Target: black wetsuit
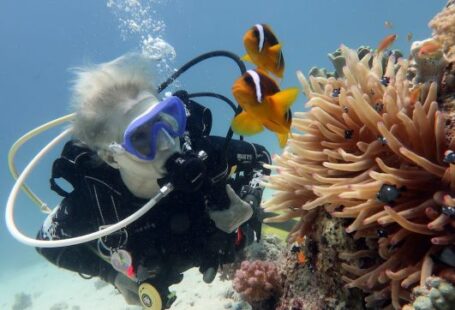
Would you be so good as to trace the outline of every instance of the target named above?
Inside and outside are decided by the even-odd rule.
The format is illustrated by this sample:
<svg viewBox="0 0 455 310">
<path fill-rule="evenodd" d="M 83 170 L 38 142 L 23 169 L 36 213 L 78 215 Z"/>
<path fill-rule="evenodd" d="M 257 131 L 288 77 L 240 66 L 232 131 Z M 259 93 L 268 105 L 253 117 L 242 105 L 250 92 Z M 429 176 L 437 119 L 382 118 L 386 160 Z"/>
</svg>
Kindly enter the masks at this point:
<svg viewBox="0 0 455 310">
<path fill-rule="evenodd" d="M 192 267 L 200 267 L 202 271 L 211 266 L 217 267 L 221 264 L 233 261 L 235 252 L 239 246 L 238 233 L 228 234 L 216 228 L 208 213 L 207 190 L 212 191 L 207 189 L 193 192 L 174 191 L 164 198 L 145 215 L 119 232 L 103 238 L 103 242 L 95 241 L 79 245 L 57 248 L 39 248 L 37 251 L 57 266 L 90 276 L 98 276 L 109 283 L 113 283 L 117 272 L 102 256 L 108 257 L 109 249 L 124 249 L 130 253 L 133 259 L 133 267 L 140 281 L 147 281 L 155 285 L 162 294 L 167 294 L 169 286 L 180 281 L 182 272 Z M 38 239 L 63 239 L 82 235 L 99 230 L 100 226 L 113 224 L 130 215 L 144 205 L 148 201 L 134 196 L 125 186 L 117 170 L 100 161 L 96 154 L 71 140 L 65 147 L 60 158 L 55 161 L 53 171 L 53 179 L 64 176 L 73 186 L 75 190 L 66 193 L 52 181 L 52 188 L 65 197 L 47 220 L 38 234 Z M 259 145 L 237 140 L 231 140 L 228 146 L 225 161 L 215 161 L 216 165 L 227 164 L 229 172 L 236 166 L 235 172 L 227 181 L 241 198 L 251 203 L 255 209 L 255 213 L 250 221 L 243 225 L 244 230 L 260 227 L 259 203 L 262 195 L 262 188 L 253 183 L 260 174 L 271 174 L 268 169 L 263 168 L 263 163 L 270 163 L 270 155 L 264 147 Z M 187 107 L 188 121 L 187 127 L 191 144 L 195 152 L 202 148 L 212 156 L 223 153 L 225 138 L 204 135 L 210 130 L 206 116 L 201 117 L 207 110 L 193 102 Z M 210 171 L 225 170 L 225 167 L 213 167 L 213 162 Z M 140 274 L 145 270 L 147 275 Z"/>
</svg>

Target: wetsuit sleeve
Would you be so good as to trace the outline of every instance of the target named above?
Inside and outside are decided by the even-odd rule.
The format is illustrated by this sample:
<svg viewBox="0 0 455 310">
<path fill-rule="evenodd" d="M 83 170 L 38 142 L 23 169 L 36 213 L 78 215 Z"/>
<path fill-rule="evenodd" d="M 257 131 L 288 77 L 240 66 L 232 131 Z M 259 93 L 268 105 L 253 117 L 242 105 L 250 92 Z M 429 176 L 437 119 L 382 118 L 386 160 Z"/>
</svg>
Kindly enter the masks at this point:
<svg viewBox="0 0 455 310">
<path fill-rule="evenodd" d="M 253 187 L 259 187 L 259 181 L 263 175 L 270 175 L 271 171 L 263 166 L 266 164 L 271 164 L 271 158 L 269 153 L 265 147 L 261 145 L 238 140 L 231 140 L 227 148 L 226 157 L 229 167 L 235 167 L 235 174 L 240 174 L 243 176 L 236 177 L 236 181 L 233 182 L 235 187 L 246 185 L 250 185 Z M 219 152 L 224 148 L 225 138 L 211 136 L 209 139 L 209 143 Z"/>
<path fill-rule="evenodd" d="M 264 167 L 264 164 L 271 164 L 271 158 L 269 153 L 265 147 L 261 145 L 238 140 L 231 140 L 227 152 L 227 159 L 229 167 L 236 167 L 232 181 L 232 186 L 242 200 L 250 204 L 253 210 L 253 214 L 249 221 L 241 227 L 250 226 L 256 234 L 256 240 L 259 241 L 261 237 L 261 229 L 264 216 L 264 212 L 260 206 L 264 189 L 264 187 L 261 183 L 262 176 L 267 176 L 271 173 L 270 169 Z"/>
<path fill-rule="evenodd" d="M 255 207 L 259 206 L 262 196 L 264 188 L 260 182 L 262 177 L 271 173 L 270 169 L 265 168 L 263 164 L 271 164 L 271 158 L 269 153 L 265 147 L 261 145 L 238 140 L 231 140 L 227 148 L 226 157 L 229 169 L 233 172 L 233 177 L 229 182 L 237 194 L 243 199 L 248 195 L 250 200 L 248 202 Z M 210 136 L 208 142 L 211 146 L 214 152 L 222 152 L 225 146 L 225 138 L 222 137 Z"/>
<path fill-rule="evenodd" d="M 50 248 L 37 248 L 38 253 L 45 257 L 50 262 L 60 267 L 89 276 L 98 276 L 105 281 L 113 284 L 117 271 L 114 270 L 111 265 L 96 255 L 94 251 L 95 247 L 93 243 L 75 245 L 66 247 Z M 62 202 L 49 214 L 42 227 L 38 232 L 37 239 L 42 240 L 56 240 L 79 236 L 93 231 L 95 225 L 89 225 L 90 221 L 90 216 L 82 212 L 78 212 L 78 204 L 83 203 L 74 193 L 62 200 Z"/>
</svg>

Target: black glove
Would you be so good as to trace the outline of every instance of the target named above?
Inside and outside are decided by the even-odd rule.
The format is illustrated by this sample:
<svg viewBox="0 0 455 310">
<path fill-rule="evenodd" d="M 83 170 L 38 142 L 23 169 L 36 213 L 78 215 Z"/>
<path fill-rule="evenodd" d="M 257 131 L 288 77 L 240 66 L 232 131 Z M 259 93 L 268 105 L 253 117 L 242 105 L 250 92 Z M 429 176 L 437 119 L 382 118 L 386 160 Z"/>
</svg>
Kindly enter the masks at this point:
<svg viewBox="0 0 455 310">
<path fill-rule="evenodd" d="M 169 158 L 166 162 L 165 167 L 168 173 L 165 177 L 158 180 L 159 185 L 162 186 L 171 181 L 176 190 L 186 192 L 194 192 L 200 188 L 205 180 L 206 172 L 206 167 L 202 159 L 201 159 L 191 152 L 185 152 L 184 154 L 176 153 Z"/>
<path fill-rule="evenodd" d="M 260 187 L 252 187 L 248 185 L 244 185 L 240 193 L 240 197 L 246 202 L 249 203 L 253 210 L 253 214 L 248 222 L 243 225 L 248 226 L 256 233 L 256 240 L 259 241 L 261 237 L 261 231 L 263 220 L 265 217 L 265 213 L 260 206 L 262 195 L 263 189 Z"/>
</svg>

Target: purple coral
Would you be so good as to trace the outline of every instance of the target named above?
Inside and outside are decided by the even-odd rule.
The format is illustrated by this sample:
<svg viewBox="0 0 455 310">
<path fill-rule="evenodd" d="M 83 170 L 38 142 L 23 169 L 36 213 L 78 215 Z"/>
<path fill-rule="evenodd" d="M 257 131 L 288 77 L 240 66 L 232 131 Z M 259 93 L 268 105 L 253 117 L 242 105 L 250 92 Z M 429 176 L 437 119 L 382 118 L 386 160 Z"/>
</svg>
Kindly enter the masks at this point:
<svg viewBox="0 0 455 310">
<path fill-rule="evenodd" d="M 279 296 L 281 293 L 281 280 L 277 266 L 273 263 L 264 261 L 257 260 L 253 261 L 242 261 L 240 269 L 236 270 L 234 281 L 234 289 L 248 302 L 258 302 L 266 300 L 272 297 Z"/>
</svg>

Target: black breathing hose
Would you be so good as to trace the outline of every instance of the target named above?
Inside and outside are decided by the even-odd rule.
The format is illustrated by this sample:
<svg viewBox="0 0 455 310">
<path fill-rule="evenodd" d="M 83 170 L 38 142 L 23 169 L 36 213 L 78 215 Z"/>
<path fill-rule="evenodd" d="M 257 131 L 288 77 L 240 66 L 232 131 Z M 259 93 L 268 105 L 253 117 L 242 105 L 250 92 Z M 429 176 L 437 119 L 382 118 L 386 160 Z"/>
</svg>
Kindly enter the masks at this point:
<svg viewBox="0 0 455 310">
<path fill-rule="evenodd" d="M 157 90 L 159 94 L 160 93 L 176 80 L 179 76 L 188 70 L 188 69 L 197 64 L 208 59 L 216 57 L 226 57 L 231 59 L 235 61 L 239 68 L 242 76 L 246 71 L 246 67 L 243 61 L 235 54 L 231 52 L 227 51 L 219 50 L 221 51 L 214 51 L 203 54 L 191 60 L 178 69 L 175 73 L 170 76 L 167 80 L 160 84 Z M 214 97 L 222 100 L 229 104 L 234 111 L 237 116 L 242 110 L 240 106 L 235 107 L 235 104 L 228 98 L 222 95 L 216 93 L 206 92 L 199 93 L 189 94 L 189 98 L 194 97 Z M 233 132 L 230 126 L 226 136 L 226 140 L 224 146 L 224 152 L 226 152 L 229 143 L 232 137 Z M 242 135 L 239 139 L 243 140 Z"/>
<path fill-rule="evenodd" d="M 240 70 L 242 76 L 246 71 L 246 67 L 243 61 L 235 54 L 231 52 L 227 51 L 219 50 L 221 51 L 214 51 L 203 54 L 191 60 L 185 64 L 180 68 L 158 87 L 157 91 L 160 93 L 165 89 L 172 83 L 183 73 L 193 66 L 201 62 L 210 58 L 217 57 L 226 57 L 234 60 L 237 64 Z"/>
<path fill-rule="evenodd" d="M 212 97 L 217 98 L 224 101 L 232 108 L 235 113 L 236 111 L 236 105 L 228 98 L 223 95 L 217 93 L 209 92 L 200 92 L 196 93 L 192 93 L 188 95 L 188 98 L 205 97 Z"/>
</svg>

